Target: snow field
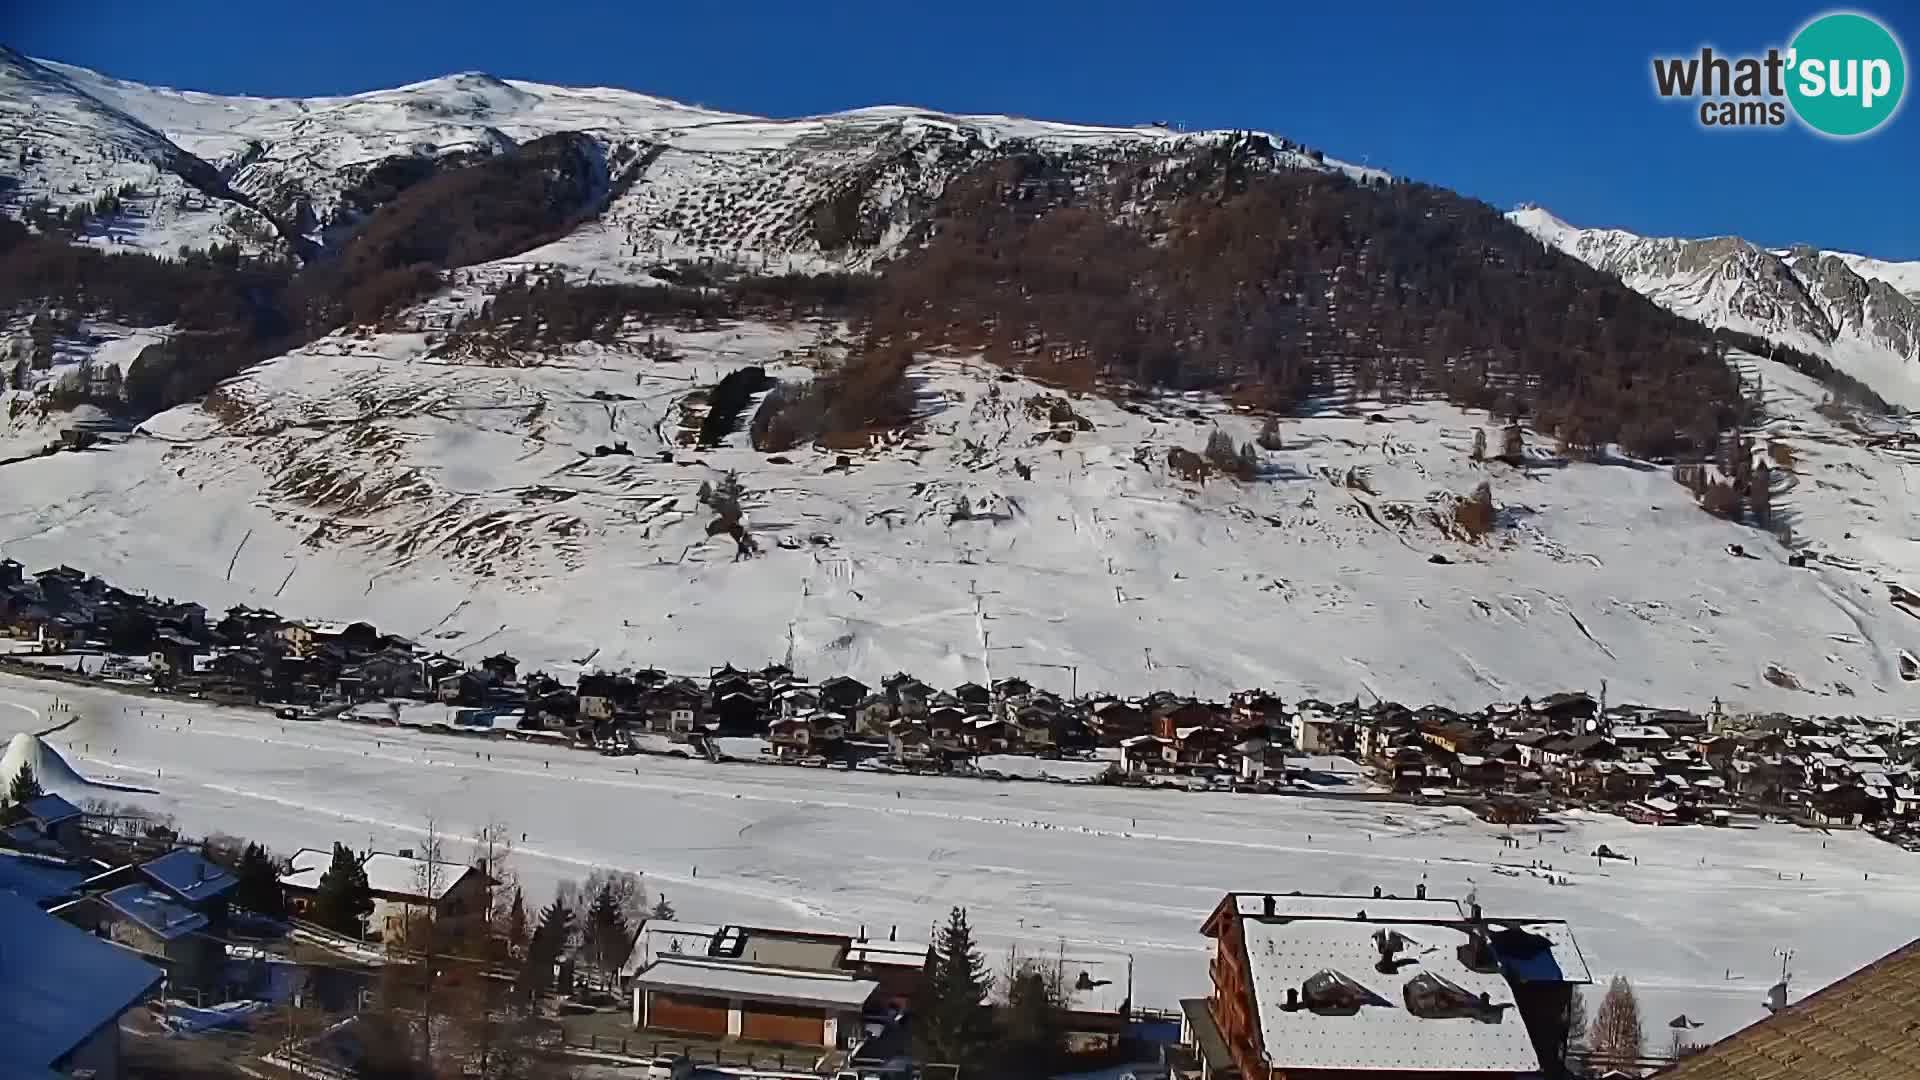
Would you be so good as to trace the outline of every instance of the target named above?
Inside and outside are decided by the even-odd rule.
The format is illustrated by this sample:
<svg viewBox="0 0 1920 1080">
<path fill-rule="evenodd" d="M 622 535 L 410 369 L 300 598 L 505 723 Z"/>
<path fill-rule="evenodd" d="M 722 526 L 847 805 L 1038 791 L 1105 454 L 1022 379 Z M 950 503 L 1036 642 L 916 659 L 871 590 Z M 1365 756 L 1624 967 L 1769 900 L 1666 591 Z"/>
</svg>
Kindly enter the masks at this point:
<svg viewBox="0 0 1920 1080">
<path fill-rule="evenodd" d="M 1460 811 L 1360 801 L 972 781 L 596 755 L 510 741 L 483 741 L 332 722 L 282 722 L 239 711 L 0 676 L 0 700 L 44 712 L 56 693 L 80 718 L 48 741 L 90 777 L 156 789 L 157 795 L 80 791 L 171 813 L 187 833 L 240 832 L 283 851 L 341 841 L 388 850 L 419 845 L 430 818 L 457 855 L 464 835 L 498 821 L 515 836 L 518 876 L 535 898 L 599 865 L 638 871 L 688 919 L 856 929 L 919 938 L 955 904 L 966 906 L 996 969 L 1014 944 L 1024 952 L 1064 953 L 1069 968 L 1110 982 L 1080 1003 L 1117 1006 L 1131 956 L 1139 1006 L 1167 1007 L 1206 990 L 1209 942 L 1196 932 L 1203 916 L 1227 889 L 1409 895 L 1423 880 L 1436 897 L 1476 897 L 1493 913 L 1569 919 L 1596 979 L 1623 972 L 1636 982 L 1650 1026 L 1681 1012 L 1706 1022 L 1698 1036 L 1713 1039 L 1762 1016 L 1761 1000 L 1780 969 L 1774 948 L 1792 948 L 1795 998 L 1912 939 L 1920 911 L 1920 868 L 1912 856 L 1859 833 L 1820 834 L 1782 826 L 1658 829 L 1580 813 L 1506 848 L 1494 828 Z M 19 709 L 0 709 L 0 730 L 25 730 L 37 720 Z M 1603 843 L 1639 861 L 1598 866 L 1587 854 Z"/>
</svg>

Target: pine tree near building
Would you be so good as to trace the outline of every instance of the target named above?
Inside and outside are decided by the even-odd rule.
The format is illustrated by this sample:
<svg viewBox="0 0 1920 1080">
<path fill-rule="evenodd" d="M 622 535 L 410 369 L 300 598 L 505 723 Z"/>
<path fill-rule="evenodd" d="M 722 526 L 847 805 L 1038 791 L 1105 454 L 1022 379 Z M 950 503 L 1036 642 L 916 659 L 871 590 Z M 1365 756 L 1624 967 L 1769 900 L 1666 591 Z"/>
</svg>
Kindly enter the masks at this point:
<svg viewBox="0 0 1920 1080">
<path fill-rule="evenodd" d="M 574 929 L 573 913 L 557 896 L 541 914 L 540 921 L 530 940 L 518 987 L 522 1001 L 536 1011 L 539 997 L 551 987 L 554 968 L 563 956 Z"/>
<path fill-rule="evenodd" d="M 991 981 L 972 937 L 965 909 L 956 906 L 938 937 L 915 1033 L 923 1058 L 931 1062 L 966 1065 L 976 1060 L 994 1037 L 985 1007 Z"/>
<path fill-rule="evenodd" d="M 626 956 L 630 942 L 630 931 L 622 905 L 611 884 L 603 884 L 593 897 L 587 912 L 584 928 L 584 945 L 588 960 L 604 979 L 603 985 L 612 985 Z"/>
<path fill-rule="evenodd" d="M 516 886 L 506 920 L 505 934 L 511 951 L 517 955 L 528 945 L 528 924 L 522 891 Z"/>
<path fill-rule="evenodd" d="M 6 804 L 19 806 L 38 798 L 42 797 L 45 793 L 30 763 L 24 763 L 9 783 L 6 795 Z"/>
<path fill-rule="evenodd" d="M 313 922 L 342 934 L 356 936 L 364 933 L 364 919 L 373 911 L 373 901 L 366 873 L 360 862 L 346 846 L 336 842 L 329 867 L 320 878 L 310 913 Z"/>
<path fill-rule="evenodd" d="M 263 846 L 250 842 L 245 848 L 236 870 L 237 883 L 233 896 L 234 902 L 242 908 L 270 918 L 284 918 L 286 914 L 285 896 L 279 880 L 280 867 Z"/>
<path fill-rule="evenodd" d="M 1002 1075 L 1044 1077 L 1056 1074 L 1066 1048 L 1065 1011 L 1068 1004 L 1062 971 L 1029 960 L 1015 965 L 1008 977 L 1007 1001 L 997 1015 L 996 1055 Z"/>
</svg>

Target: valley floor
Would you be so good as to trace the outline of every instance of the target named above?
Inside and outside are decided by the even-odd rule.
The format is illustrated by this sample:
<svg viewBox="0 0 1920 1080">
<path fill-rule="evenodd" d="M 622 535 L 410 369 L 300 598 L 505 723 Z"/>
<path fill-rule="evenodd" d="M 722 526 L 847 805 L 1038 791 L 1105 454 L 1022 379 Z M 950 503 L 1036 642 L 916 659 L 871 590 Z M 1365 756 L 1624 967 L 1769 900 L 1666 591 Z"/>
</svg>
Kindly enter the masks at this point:
<svg viewBox="0 0 1920 1080">
<path fill-rule="evenodd" d="M 1375 885 L 1406 895 L 1424 881 L 1437 897 L 1476 896 L 1490 912 L 1569 919 L 1596 980 L 1626 973 L 1640 992 L 1651 1045 L 1665 1046 L 1665 1022 L 1680 1013 L 1705 1024 L 1692 1037 L 1709 1041 L 1761 1017 L 1761 1000 L 1781 969 L 1775 949 L 1791 949 L 1795 999 L 1912 939 L 1920 918 L 1920 860 L 1860 833 L 1821 834 L 1783 826 L 1656 829 L 1583 813 L 1524 836 L 1518 851 L 1465 811 L 1317 799 L 972 781 L 601 756 L 513 741 L 490 742 L 328 722 L 283 722 L 236 710 L 0 675 L 0 732 L 37 731 L 73 719 L 47 740 L 86 776 L 152 791 L 65 790 L 72 799 L 102 798 L 172 814 L 185 834 L 240 833 L 283 852 L 339 841 L 386 850 L 420 846 L 430 819 L 459 858 L 476 828 L 499 821 L 513 834 L 518 878 L 539 903 L 557 883 L 605 866 L 638 872 L 687 919 L 851 928 L 921 940 L 952 905 L 966 906 L 996 970 L 1014 944 L 1024 952 L 1063 953 L 1069 973 L 1109 982 L 1077 999 L 1082 1007 L 1116 1007 L 1132 965 L 1138 1006 L 1168 1008 L 1206 990 L 1209 942 L 1197 932 L 1202 917 L 1227 889 L 1369 894 Z M 1598 866 L 1587 854 L 1603 843 L 1639 861 Z M 51 713 L 56 695 L 72 710 Z"/>
</svg>

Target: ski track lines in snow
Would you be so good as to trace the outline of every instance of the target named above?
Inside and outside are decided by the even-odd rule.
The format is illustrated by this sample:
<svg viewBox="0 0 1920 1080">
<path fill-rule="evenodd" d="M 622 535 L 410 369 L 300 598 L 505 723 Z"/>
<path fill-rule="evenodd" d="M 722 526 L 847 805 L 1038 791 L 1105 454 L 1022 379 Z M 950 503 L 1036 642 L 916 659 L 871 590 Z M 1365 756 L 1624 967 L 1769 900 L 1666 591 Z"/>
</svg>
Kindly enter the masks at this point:
<svg viewBox="0 0 1920 1080">
<path fill-rule="evenodd" d="M 1784 827 L 1661 830 L 1579 813 L 1512 851 L 1465 811 L 1346 801 L 923 778 L 645 758 L 606 759 L 569 749 L 331 722 L 282 722 L 239 711 L 0 676 L 0 726 L 27 723 L 52 695 L 73 702 L 76 722 L 54 738 L 61 752 L 99 778 L 137 780 L 160 793 L 112 796 L 173 815 L 188 834 L 237 831 L 286 853 L 303 846 L 416 846 L 429 820 L 455 845 L 492 820 L 528 837 L 516 845 L 518 875 L 538 901 L 558 882 L 602 865 L 640 872 L 692 919 L 837 926 L 894 927 L 916 939 L 957 903 L 968 907 L 993 963 L 1013 943 L 1028 953 L 1065 948 L 1071 964 L 1115 980 L 1134 958 L 1141 1004 L 1163 1006 L 1206 989 L 1207 948 L 1197 925 L 1226 889 L 1368 893 L 1375 884 L 1404 895 L 1424 880 L 1437 896 L 1477 895 L 1495 913 L 1568 918 L 1597 977 L 1632 976 L 1651 1015 L 1684 1012 L 1707 1021 L 1702 1037 L 1719 1036 L 1759 1017 L 1763 991 L 1777 974 L 1774 947 L 1796 948 L 1796 996 L 1834 979 L 1910 938 L 1920 906 L 1920 867 L 1907 855 L 1861 834 L 1821 835 Z M 1602 842 L 1641 861 L 1599 867 L 1583 855 Z"/>
</svg>

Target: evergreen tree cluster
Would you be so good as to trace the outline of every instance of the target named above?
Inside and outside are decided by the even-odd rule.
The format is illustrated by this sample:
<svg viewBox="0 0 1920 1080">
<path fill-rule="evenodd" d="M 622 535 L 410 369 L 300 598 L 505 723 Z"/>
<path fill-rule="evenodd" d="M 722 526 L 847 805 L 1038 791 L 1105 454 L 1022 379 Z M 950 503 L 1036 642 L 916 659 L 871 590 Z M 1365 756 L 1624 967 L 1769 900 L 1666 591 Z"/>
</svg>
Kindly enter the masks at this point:
<svg viewBox="0 0 1920 1080">
<path fill-rule="evenodd" d="M 925 246 L 888 266 L 871 314 L 873 332 L 888 338 L 978 348 L 1072 386 L 1108 380 L 1181 389 L 1247 389 L 1282 411 L 1315 394 L 1340 390 L 1357 399 L 1435 394 L 1529 422 L 1579 447 L 1615 442 L 1649 456 L 1702 449 L 1744 416 L 1739 384 L 1709 332 L 1668 313 L 1609 277 L 1541 244 L 1489 206 L 1422 184 L 1361 185 L 1336 175 L 1289 171 L 1248 174 L 1222 169 L 1168 181 L 1127 175 L 1077 192 L 1022 197 L 1054 164 L 1034 154 L 1006 161 L 948 186 Z M 1158 199 L 1133 213 L 1144 193 Z"/>
</svg>

